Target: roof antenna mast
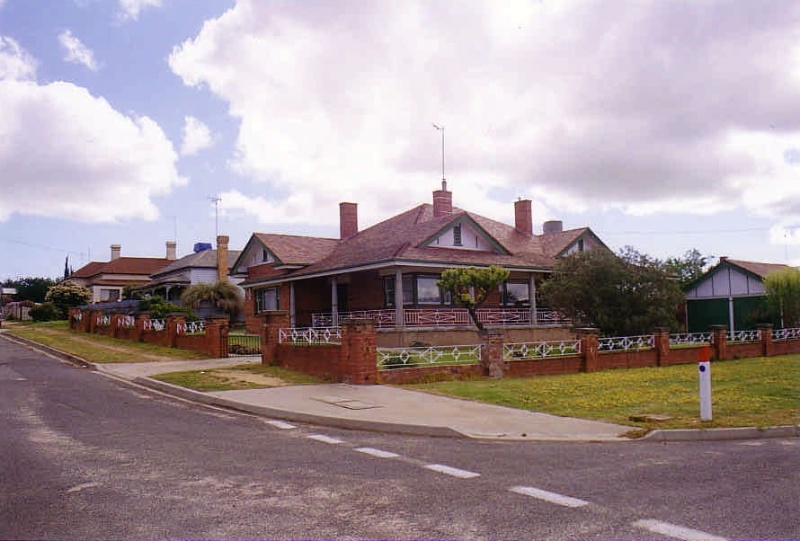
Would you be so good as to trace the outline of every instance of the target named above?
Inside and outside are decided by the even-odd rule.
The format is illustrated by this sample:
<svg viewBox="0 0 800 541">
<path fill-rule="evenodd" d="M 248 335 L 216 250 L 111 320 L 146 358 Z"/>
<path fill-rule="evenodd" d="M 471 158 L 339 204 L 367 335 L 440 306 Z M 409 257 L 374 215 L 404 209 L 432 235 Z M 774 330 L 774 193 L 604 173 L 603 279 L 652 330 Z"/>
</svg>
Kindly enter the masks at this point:
<svg viewBox="0 0 800 541">
<path fill-rule="evenodd" d="M 219 214 L 219 202 L 222 200 L 220 196 L 216 194 L 207 198 L 214 203 L 215 207 L 215 238 L 219 236 L 219 220 L 218 222 Z"/>
<path fill-rule="evenodd" d="M 441 150 L 442 172 L 442 189 L 445 190 L 446 189 L 445 166 L 445 126 L 432 123 L 432 126 L 441 133 Z"/>
</svg>

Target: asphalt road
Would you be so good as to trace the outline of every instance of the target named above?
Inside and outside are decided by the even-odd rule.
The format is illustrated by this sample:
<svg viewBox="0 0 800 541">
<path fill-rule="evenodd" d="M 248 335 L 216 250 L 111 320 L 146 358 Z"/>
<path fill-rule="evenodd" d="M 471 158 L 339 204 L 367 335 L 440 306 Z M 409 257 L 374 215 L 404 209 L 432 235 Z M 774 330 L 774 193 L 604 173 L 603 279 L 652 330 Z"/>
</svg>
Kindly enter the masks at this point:
<svg viewBox="0 0 800 541">
<path fill-rule="evenodd" d="M 424 539 L 800 539 L 800 441 L 796 438 L 752 441 L 669 444 L 634 442 L 602 444 L 499 442 L 401 436 L 297 425 L 206 408 L 152 393 L 64 363 L 0 339 L 0 539 L 276 539 L 412 538 Z"/>
</svg>

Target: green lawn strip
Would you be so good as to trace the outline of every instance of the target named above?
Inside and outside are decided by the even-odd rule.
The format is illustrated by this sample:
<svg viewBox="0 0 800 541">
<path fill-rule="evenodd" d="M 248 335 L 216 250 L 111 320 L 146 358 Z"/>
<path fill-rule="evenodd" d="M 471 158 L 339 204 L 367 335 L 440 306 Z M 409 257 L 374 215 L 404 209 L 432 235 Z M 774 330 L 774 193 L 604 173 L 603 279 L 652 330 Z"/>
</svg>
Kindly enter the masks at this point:
<svg viewBox="0 0 800 541">
<path fill-rule="evenodd" d="M 244 364 L 230 367 L 206 370 L 200 370 L 172 372 L 150 376 L 154 379 L 200 391 L 213 391 L 234 390 L 275 387 L 279 385 L 271 385 L 245 381 L 238 378 L 234 375 L 228 375 L 232 371 L 244 371 L 254 374 L 261 375 L 280 380 L 280 385 L 302 385 L 322 383 L 320 378 L 272 366 L 264 365 Z"/>
<path fill-rule="evenodd" d="M 649 430 L 657 428 L 701 428 L 751 426 L 759 427 L 800 423 L 800 355 L 747 359 L 711 363 L 713 420 L 707 423 L 699 420 L 698 368 L 695 364 L 670 367 L 620 370 L 553 376 L 435 382 L 405 386 L 410 388 L 500 405 L 564 416 L 601 420 Z M 673 419 L 659 422 L 630 420 L 629 416 L 642 414 L 667 415 Z"/>
<path fill-rule="evenodd" d="M 74 332 L 69 330 L 66 322 L 47 322 L 42 323 L 22 325 L 9 329 L 9 333 L 80 357 L 90 362 L 99 363 L 142 362 L 152 362 L 154 357 L 165 358 L 172 360 L 187 360 L 208 358 L 208 355 L 193 351 L 113 338 L 100 335 Z"/>
</svg>

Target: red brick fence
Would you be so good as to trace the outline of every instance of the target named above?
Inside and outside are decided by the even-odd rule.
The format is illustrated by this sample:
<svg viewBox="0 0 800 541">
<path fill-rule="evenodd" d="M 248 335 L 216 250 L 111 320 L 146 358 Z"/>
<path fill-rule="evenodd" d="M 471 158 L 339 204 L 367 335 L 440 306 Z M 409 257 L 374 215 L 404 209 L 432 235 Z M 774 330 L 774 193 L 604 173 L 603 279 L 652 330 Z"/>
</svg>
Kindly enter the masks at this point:
<svg viewBox="0 0 800 541">
<path fill-rule="evenodd" d="M 153 319 L 147 314 L 128 315 L 122 314 L 106 314 L 99 310 L 72 309 L 69 313 L 69 326 L 74 331 L 98 334 L 111 337 L 191 350 L 206 354 L 213 358 L 227 358 L 228 318 L 206 319 L 201 332 L 187 332 L 191 323 L 187 323 L 185 316 L 181 314 L 172 314 L 163 319 Z"/>
</svg>

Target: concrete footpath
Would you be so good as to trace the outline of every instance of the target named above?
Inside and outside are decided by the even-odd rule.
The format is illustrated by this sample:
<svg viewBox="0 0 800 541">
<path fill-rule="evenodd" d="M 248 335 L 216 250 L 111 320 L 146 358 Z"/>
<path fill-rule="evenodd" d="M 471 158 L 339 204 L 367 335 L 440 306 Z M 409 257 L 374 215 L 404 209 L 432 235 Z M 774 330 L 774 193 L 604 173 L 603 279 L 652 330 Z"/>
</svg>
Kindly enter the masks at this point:
<svg viewBox="0 0 800 541">
<path fill-rule="evenodd" d="M 299 385 L 234 391 L 200 392 L 158 381 L 149 376 L 176 371 L 209 369 L 260 362 L 259 358 L 247 357 L 201 360 L 94 364 L 57 350 L 14 337 L 13 341 L 23 343 L 79 365 L 119 379 L 198 403 L 236 410 L 280 420 L 346 428 L 419 435 L 517 441 L 562 441 L 607 442 L 652 441 L 660 442 L 766 438 L 771 437 L 800 437 L 800 425 L 759 429 L 755 428 L 682 430 L 654 430 L 644 437 L 633 440 L 624 436 L 632 427 L 603 422 L 564 417 L 451 398 L 384 385 L 355 385 L 339 384 Z"/>
</svg>

